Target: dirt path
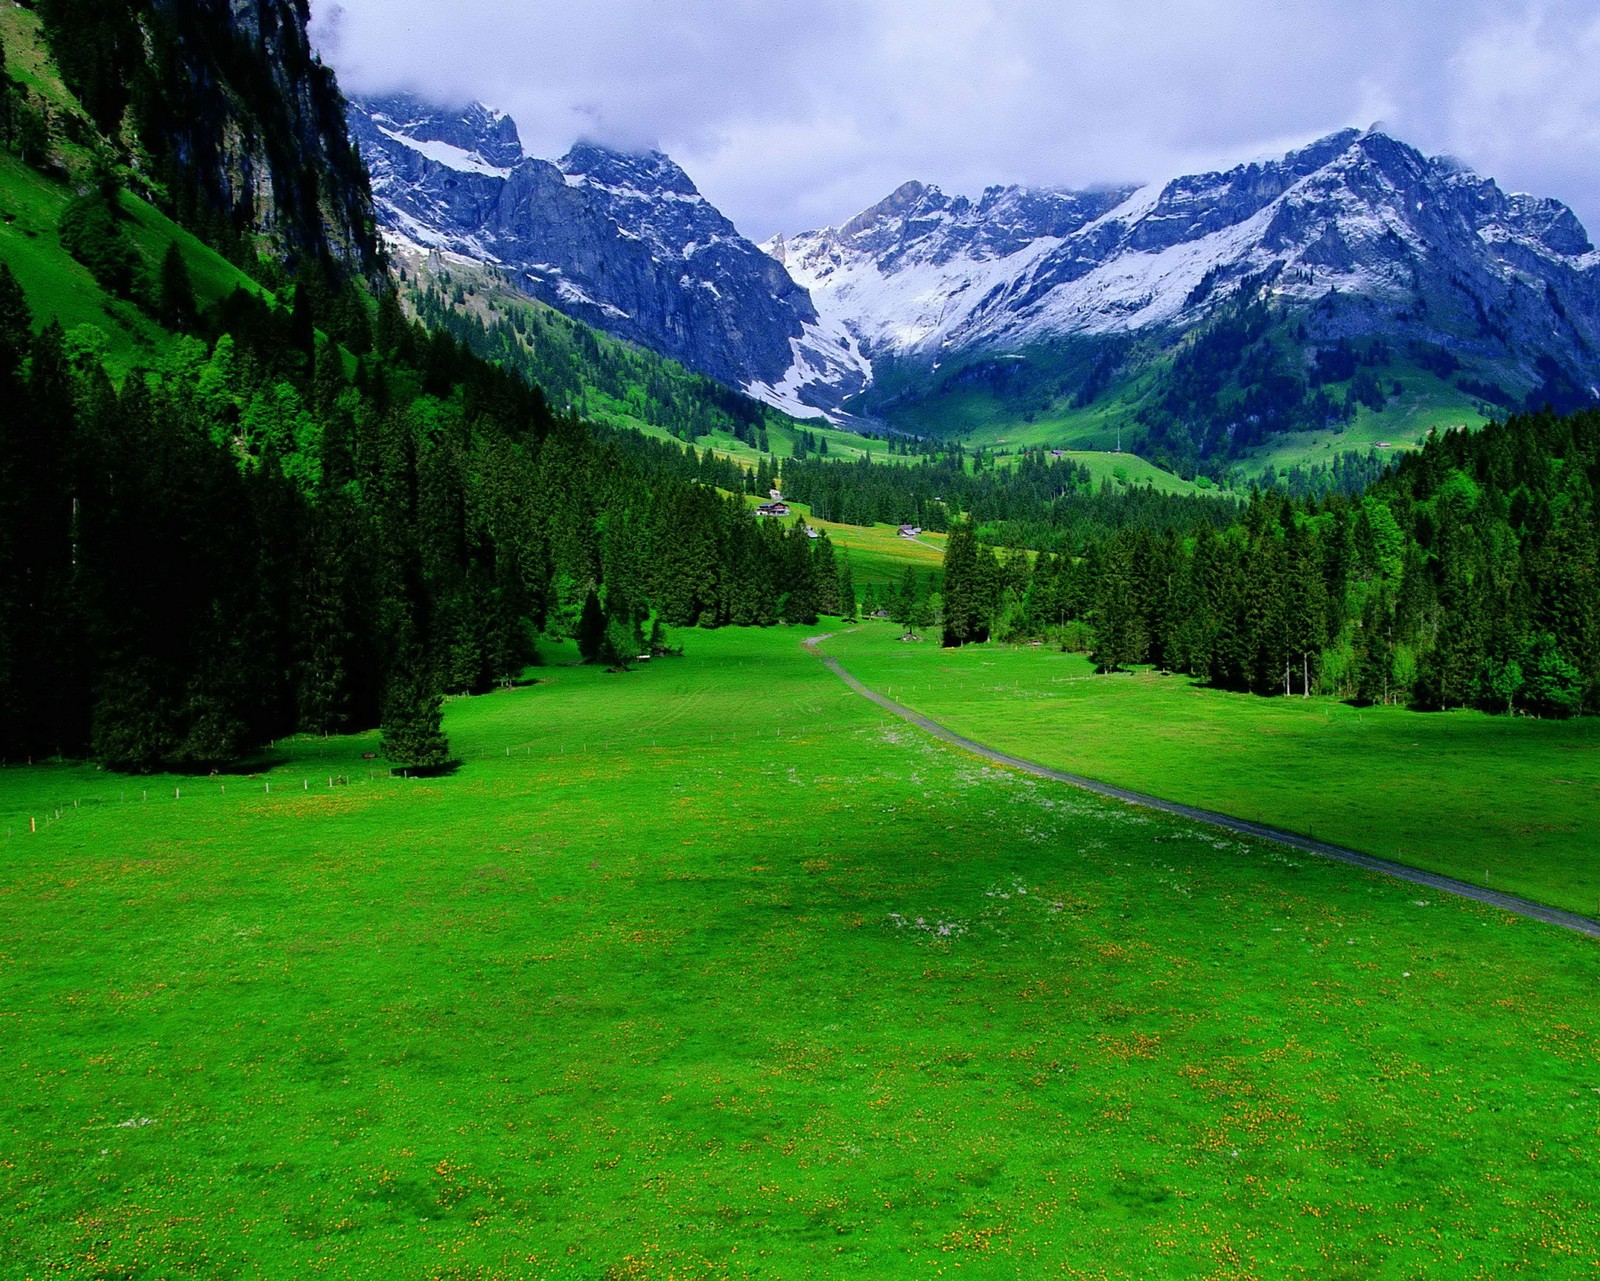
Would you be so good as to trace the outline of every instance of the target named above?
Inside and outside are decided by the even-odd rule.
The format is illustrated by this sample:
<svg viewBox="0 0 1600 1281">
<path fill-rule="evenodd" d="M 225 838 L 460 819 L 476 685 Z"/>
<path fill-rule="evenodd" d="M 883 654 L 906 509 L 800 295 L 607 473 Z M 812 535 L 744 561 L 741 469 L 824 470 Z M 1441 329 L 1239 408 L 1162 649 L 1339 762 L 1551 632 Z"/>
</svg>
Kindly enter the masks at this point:
<svg viewBox="0 0 1600 1281">
<path fill-rule="evenodd" d="M 952 745 L 987 760 L 1035 776 L 1064 783 L 1137 806 L 1160 811 L 1363 868 L 1600 939 L 1600 921 L 1471 884 L 1265 825 L 1154 797 L 1078 775 L 1054 769 L 993 749 L 966 737 L 870 689 L 841 666 L 837 659 L 819 653 L 816 647 L 829 637 L 820 635 L 805 642 L 847 686 L 884 709 Z"/>
</svg>

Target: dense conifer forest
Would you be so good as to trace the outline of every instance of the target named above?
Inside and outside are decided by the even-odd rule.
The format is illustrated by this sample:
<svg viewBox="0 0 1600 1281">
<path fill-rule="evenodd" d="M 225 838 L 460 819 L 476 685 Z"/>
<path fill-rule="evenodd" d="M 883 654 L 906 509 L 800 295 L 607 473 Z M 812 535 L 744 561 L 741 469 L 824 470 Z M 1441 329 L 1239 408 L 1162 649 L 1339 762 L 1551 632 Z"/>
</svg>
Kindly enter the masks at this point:
<svg viewBox="0 0 1600 1281">
<path fill-rule="evenodd" d="M 550 412 L 539 390 L 405 318 L 393 293 L 380 300 L 367 353 L 357 358 L 314 329 L 303 289 L 287 309 L 240 290 L 153 369 L 136 371 L 116 387 L 92 354 L 73 350 L 54 324 L 34 335 L 24 298 L 0 267 L 0 433 L 0 582 L 7 630 L 0 638 L 0 695 L 8 756 L 88 750 L 117 765 L 225 763 L 265 739 L 297 729 L 324 732 L 413 718 L 415 704 L 513 679 L 530 659 L 536 632 L 595 633 L 588 656 L 619 665 L 646 651 L 653 625 L 806 623 L 838 598 L 830 547 L 798 527 L 753 519 L 742 499 L 714 487 L 744 478 L 732 465 L 629 433 L 598 432 Z"/>
<path fill-rule="evenodd" d="M 400 763 L 434 767 L 449 759 L 438 716 L 441 696 L 516 680 L 542 631 L 575 638 L 585 659 L 615 666 L 672 649 L 666 628 L 803 623 L 856 609 L 855 585 L 825 534 L 752 514 L 744 497 L 778 481 L 821 521 L 911 523 L 951 533 L 943 584 L 916 578 L 866 602 L 913 628 L 939 623 L 946 641 L 1045 638 L 1090 650 L 1106 670 L 1147 661 L 1231 688 L 1558 715 L 1600 710 L 1594 486 L 1600 478 L 1600 414 L 1521 416 L 1476 435 L 1442 434 L 1386 476 L 1376 458 L 1294 477 L 1248 502 L 1093 485 L 1085 468 L 1037 449 L 1005 463 L 955 447 L 906 446 L 917 460 L 832 462 L 822 441 L 758 468 L 555 412 L 589 379 L 610 380 L 686 440 L 718 427 L 763 447 L 765 412 L 743 397 L 556 320 L 541 347 L 514 315 L 486 325 L 424 290 L 406 313 L 373 238 L 367 181 L 345 138 L 332 79 L 303 48 L 304 13 L 266 4 L 249 39 L 235 38 L 222 7 L 128 3 L 102 12 L 52 0 L 39 13 L 80 111 L 63 111 L 0 75 L 0 139 L 24 162 L 71 185 L 59 243 L 107 292 L 154 319 L 171 339 L 125 376 L 109 370 L 94 335 L 34 314 L 12 271 L 0 263 L 0 750 L 8 759 L 86 752 L 116 767 L 225 765 L 282 733 L 384 726 L 386 750 Z M 176 239 L 156 264 L 144 261 L 128 237 L 128 200 L 148 199 L 263 281 L 202 307 Z M 226 120 L 248 124 L 248 160 L 273 172 L 269 209 L 229 184 Z M 179 72 L 196 55 L 222 75 L 195 87 Z"/>
<path fill-rule="evenodd" d="M 948 544 L 944 590 L 944 635 L 948 642 L 1049 637 L 1089 650 L 1107 671 L 1140 662 L 1199 676 L 1221 687 L 1267 693 L 1329 692 L 1367 702 L 1561 716 L 1600 710 L 1600 534 L 1596 527 L 1595 488 L 1600 479 L 1600 411 L 1517 416 L 1474 433 L 1439 433 L 1361 495 L 1297 501 L 1277 491 L 1257 492 L 1241 516 L 1220 531 L 1212 521 L 1158 528 L 1133 523 L 1035 559 L 980 544 L 969 526 L 957 525 Z"/>
</svg>

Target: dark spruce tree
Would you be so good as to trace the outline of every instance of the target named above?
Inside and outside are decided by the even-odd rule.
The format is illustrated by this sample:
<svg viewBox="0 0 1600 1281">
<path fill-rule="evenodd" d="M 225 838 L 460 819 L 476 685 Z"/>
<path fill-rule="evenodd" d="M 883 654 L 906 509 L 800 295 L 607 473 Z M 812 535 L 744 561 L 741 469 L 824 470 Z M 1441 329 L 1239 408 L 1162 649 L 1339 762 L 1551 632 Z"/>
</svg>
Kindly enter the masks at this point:
<svg viewBox="0 0 1600 1281">
<path fill-rule="evenodd" d="M 413 650 L 392 675 L 385 704 L 381 732 L 381 750 L 395 768 L 425 772 L 439 769 L 449 762 L 449 742 L 442 728 L 442 695 L 422 661 L 420 652 Z"/>
<path fill-rule="evenodd" d="M 608 621 L 598 593 L 592 585 L 585 595 L 577 625 L 575 639 L 582 661 L 590 664 L 610 660 L 607 641 Z"/>
<path fill-rule="evenodd" d="M 944 612 L 943 643 L 949 647 L 987 639 L 990 622 L 982 607 L 982 585 L 980 581 L 978 547 L 969 523 L 959 522 L 951 528 L 944 555 Z"/>
<path fill-rule="evenodd" d="M 198 317 L 198 309 L 192 283 L 184 257 L 176 241 L 169 243 L 160 265 L 156 294 L 156 318 L 166 329 L 185 334 L 195 327 Z"/>
</svg>

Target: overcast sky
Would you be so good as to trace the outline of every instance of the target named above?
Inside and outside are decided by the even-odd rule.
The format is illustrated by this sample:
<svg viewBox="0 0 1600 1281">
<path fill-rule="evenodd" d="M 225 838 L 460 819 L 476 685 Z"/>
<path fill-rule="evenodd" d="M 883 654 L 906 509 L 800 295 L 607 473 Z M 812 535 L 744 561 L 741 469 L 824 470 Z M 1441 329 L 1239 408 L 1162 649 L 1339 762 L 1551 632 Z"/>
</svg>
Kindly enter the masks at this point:
<svg viewBox="0 0 1600 1281">
<path fill-rule="evenodd" d="M 1454 154 L 1508 188 L 1561 197 L 1600 235 L 1600 5 L 1594 0 L 1325 0 L 534 0 L 313 0 L 314 35 L 349 93 L 409 89 L 445 100 L 479 99 L 512 112 L 530 155 L 556 157 L 580 137 L 630 148 L 660 147 L 680 162 L 704 193 L 753 238 L 838 223 L 912 177 L 972 196 L 991 183 L 1082 186 L 1158 179 L 1274 154 L 1338 128 L 1382 121 L 1392 133 L 1428 151 Z"/>
</svg>

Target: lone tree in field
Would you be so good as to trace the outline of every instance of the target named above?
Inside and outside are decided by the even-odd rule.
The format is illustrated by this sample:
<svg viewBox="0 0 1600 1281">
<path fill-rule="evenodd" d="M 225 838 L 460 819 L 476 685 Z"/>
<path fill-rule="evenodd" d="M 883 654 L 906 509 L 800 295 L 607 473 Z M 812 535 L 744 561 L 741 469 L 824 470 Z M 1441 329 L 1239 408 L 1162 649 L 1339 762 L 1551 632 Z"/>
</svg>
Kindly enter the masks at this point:
<svg viewBox="0 0 1600 1281">
<path fill-rule="evenodd" d="M 381 734 L 381 746 L 384 756 L 397 767 L 431 769 L 443 766 L 449 759 L 449 742 L 442 729 L 442 696 L 419 659 L 404 663 L 392 678 L 384 710 Z"/>
<path fill-rule="evenodd" d="M 586 663 L 600 662 L 606 655 L 607 618 L 596 590 L 591 586 L 586 594 L 579 620 L 575 637 L 581 660 Z"/>
<path fill-rule="evenodd" d="M 903 627 L 905 637 L 913 636 L 918 626 L 926 625 L 929 615 L 926 599 L 922 594 L 914 569 L 910 566 L 906 566 L 901 584 L 895 595 L 893 605 L 893 619 Z"/>
</svg>

